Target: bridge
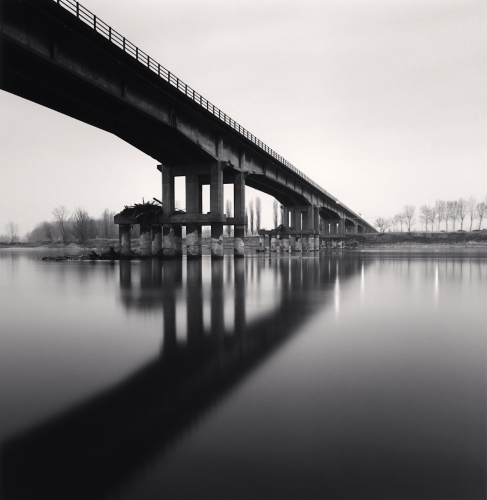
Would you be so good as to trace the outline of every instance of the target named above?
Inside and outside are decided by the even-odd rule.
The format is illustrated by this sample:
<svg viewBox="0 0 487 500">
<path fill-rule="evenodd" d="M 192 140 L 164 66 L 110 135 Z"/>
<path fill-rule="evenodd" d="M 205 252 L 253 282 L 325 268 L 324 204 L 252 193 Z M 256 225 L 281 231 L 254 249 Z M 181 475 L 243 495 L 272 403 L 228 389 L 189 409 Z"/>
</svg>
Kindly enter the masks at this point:
<svg viewBox="0 0 487 500">
<path fill-rule="evenodd" d="M 283 251 L 319 250 L 321 242 L 330 237 L 376 230 L 362 218 L 159 63 L 74 0 L 1 0 L 1 51 L 0 88 L 111 133 L 158 161 L 161 174 L 162 200 L 160 210 L 141 222 L 129 214 L 120 213 L 114 218 L 119 227 L 121 252 L 130 254 L 130 228 L 135 223 L 140 223 L 141 254 L 147 256 L 162 252 L 166 258 L 181 255 L 182 226 L 186 227 L 187 252 L 189 257 L 201 257 L 201 227 L 211 226 L 211 253 L 214 258 L 223 258 L 223 225 L 234 225 L 235 256 L 244 256 L 245 212 L 245 185 L 273 196 L 282 206 L 282 225 L 279 235 Z M 185 176 L 186 194 L 186 210 L 182 214 L 175 210 L 174 181 L 177 176 Z M 223 184 L 234 184 L 234 218 L 224 215 Z M 210 186 L 210 213 L 202 213 L 202 185 Z"/>
</svg>

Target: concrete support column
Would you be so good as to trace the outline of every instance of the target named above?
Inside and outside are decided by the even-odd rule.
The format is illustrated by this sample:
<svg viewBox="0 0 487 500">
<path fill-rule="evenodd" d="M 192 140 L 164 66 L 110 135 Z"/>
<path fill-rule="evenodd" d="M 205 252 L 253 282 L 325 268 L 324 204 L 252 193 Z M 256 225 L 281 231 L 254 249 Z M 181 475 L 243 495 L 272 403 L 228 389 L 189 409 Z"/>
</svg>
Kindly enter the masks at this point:
<svg viewBox="0 0 487 500">
<path fill-rule="evenodd" d="M 277 250 L 277 240 L 276 236 L 272 235 L 271 237 L 270 235 L 270 251 L 272 252 L 276 252 Z"/>
<path fill-rule="evenodd" d="M 130 224 L 119 224 L 119 250 L 121 256 L 129 256 L 131 253 L 131 240 L 130 236 L 131 236 Z"/>
<path fill-rule="evenodd" d="M 290 245 L 289 236 L 287 235 L 283 235 L 282 238 L 282 251 L 285 252 L 289 252 L 290 250 Z"/>
<path fill-rule="evenodd" d="M 319 235 L 315 235 L 314 244 L 314 249 L 315 251 L 319 251 L 320 249 L 320 237 Z"/>
<path fill-rule="evenodd" d="M 156 256 L 157 255 L 161 255 L 162 251 L 162 226 L 157 225 L 153 225 L 151 229 L 152 249 L 151 248 L 152 255 Z"/>
<path fill-rule="evenodd" d="M 202 254 L 201 230 L 201 226 L 198 224 L 187 224 L 186 229 L 186 237 L 187 257 L 188 259 L 201 258 Z"/>
<path fill-rule="evenodd" d="M 296 247 L 296 236 L 291 235 L 289 239 L 290 252 L 291 251 L 295 251 Z"/>
<path fill-rule="evenodd" d="M 139 239 L 140 243 L 140 256 L 147 257 L 152 255 L 152 244 L 151 229 L 151 225 L 145 224 L 140 224 L 140 235 Z"/>
<path fill-rule="evenodd" d="M 295 250 L 297 252 L 302 252 L 302 235 L 296 235 Z"/>
<path fill-rule="evenodd" d="M 242 172 L 235 172 L 234 189 L 234 218 L 245 218 L 245 180 L 246 174 Z M 245 248 L 245 225 L 234 225 L 234 256 L 239 258 L 244 256 Z"/>
<path fill-rule="evenodd" d="M 263 252 L 264 250 L 265 252 L 265 236 L 259 236 L 259 251 Z"/>
<path fill-rule="evenodd" d="M 301 211 L 297 206 L 296 209 L 294 212 L 294 225 L 293 229 L 297 230 L 301 230 L 302 228 Z"/>
<path fill-rule="evenodd" d="M 283 206 L 282 215 L 282 225 L 285 227 L 283 228 L 289 229 L 289 209 L 287 206 Z"/>
<path fill-rule="evenodd" d="M 220 215 L 224 213 L 223 200 L 223 172 L 221 162 L 217 161 L 211 165 L 210 178 L 210 213 L 213 215 Z"/>
<path fill-rule="evenodd" d="M 340 235 L 344 235 L 345 233 L 345 220 L 344 218 L 340 218 L 339 221 L 338 230 L 338 234 Z"/>
<path fill-rule="evenodd" d="M 175 238 L 174 229 L 173 225 L 163 225 L 163 238 L 162 236 L 163 243 L 163 258 L 176 258 L 176 243 Z"/>
<path fill-rule="evenodd" d="M 182 226 L 180 225 L 174 225 L 173 228 L 174 228 L 175 252 L 175 256 L 178 258 L 182 258 Z"/>
<path fill-rule="evenodd" d="M 315 249 L 315 238 L 313 234 L 309 235 L 308 236 L 308 252 L 313 252 Z"/>
<path fill-rule="evenodd" d="M 245 231 L 245 225 L 234 225 L 234 257 L 239 258 L 244 257 L 245 247 L 244 241 Z"/>
<path fill-rule="evenodd" d="M 173 213 L 175 208 L 174 203 L 175 203 L 174 196 L 174 177 L 171 166 L 161 166 L 162 180 L 162 206 L 164 215 L 169 215 Z"/>
<path fill-rule="evenodd" d="M 306 235 L 301 235 L 301 241 L 302 251 L 308 251 L 308 236 Z"/>
<path fill-rule="evenodd" d="M 223 223 L 211 223 L 211 257 L 214 259 L 223 259 L 224 252 L 223 249 Z"/>
</svg>

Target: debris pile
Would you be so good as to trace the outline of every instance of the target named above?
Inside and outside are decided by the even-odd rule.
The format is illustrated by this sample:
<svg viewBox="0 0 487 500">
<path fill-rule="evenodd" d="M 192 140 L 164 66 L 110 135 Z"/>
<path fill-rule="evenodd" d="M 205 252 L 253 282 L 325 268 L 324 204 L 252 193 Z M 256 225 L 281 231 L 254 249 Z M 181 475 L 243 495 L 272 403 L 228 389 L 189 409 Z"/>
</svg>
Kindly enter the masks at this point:
<svg viewBox="0 0 487 500">
<path fill-rule="evenodd" d="M 162 214 L 162 207 L 152 201 L 148 201 L 140 204 L 135 204 L 132 206 L 125 206 L 123 211 L 119 214 L 125 217 L 133 219 L 135 224 L 136 222 L 138 224 L 150 221 Z"/>
</svg>

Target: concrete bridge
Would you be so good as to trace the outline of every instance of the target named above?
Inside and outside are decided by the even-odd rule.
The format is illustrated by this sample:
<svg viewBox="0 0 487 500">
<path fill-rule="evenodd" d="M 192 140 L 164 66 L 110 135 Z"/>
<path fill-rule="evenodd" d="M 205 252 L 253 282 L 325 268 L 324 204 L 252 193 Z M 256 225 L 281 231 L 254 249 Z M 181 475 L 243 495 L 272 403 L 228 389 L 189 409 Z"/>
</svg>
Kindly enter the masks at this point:
<svg viewBox="0 0 487 500">
<path fill-rule="evenodd" d="M 165 257 L 176 256 L 181 253 L 182 226 L 186 226 L 188 257 L 201 257 L 201 226 L 211 226 L 212 257 L 223 257 L 223 225 L 234 225 L 235 256 L 244 256 L 245 202 L 245 185 L 274 196 L 282 206 L 282 230 L 280 234 L 283 250 L 317 250 L 323 238 L 351 233 L 376 232 L 372 226 L 189 86 L 77 2 L 70 0 L 1 0 L 1 62 L 0 85 L 2 89 L 114 134 L 158 161 L 162 179 L 162 204 L 160 212 L 141 223 L 141 254 L 150 255 L 162 249 Z M 123 253 L 130 253 L 130 226 L 139 221 L 120 213 L 115 219 L 120 229 L 120 242 Z M 174 178 L 184 175 L 186 186 L 186 212 L 175 212 Z M 234 184 L 234 217 L 227 217 L 224 212 L 223 184 Z M 210 213 L 202 214 L 202 185 L 210 185 Z"/>
</svg>

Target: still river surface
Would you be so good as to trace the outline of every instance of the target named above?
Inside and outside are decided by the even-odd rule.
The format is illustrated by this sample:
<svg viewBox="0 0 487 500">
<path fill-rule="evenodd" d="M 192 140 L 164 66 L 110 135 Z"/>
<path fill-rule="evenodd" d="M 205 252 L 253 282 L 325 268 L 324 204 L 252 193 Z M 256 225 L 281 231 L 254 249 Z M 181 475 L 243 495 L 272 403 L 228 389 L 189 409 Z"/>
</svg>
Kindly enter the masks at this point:
<svg viewBox="0 0 487 500">
<path fill-rule="evenodd" d="M 486 398 L 487 254 L 486 250 L 390 252 L 332 251 L 300 256 L 257 256 L 213 262 L 205 255 L 201 261 L 45 262 L 38 257 L 55 251 L 31 249 L 1 249 L 0 254 L 0 394 L 1 498 L 207 499 L 319 499 L 334 498 L 480 499 L 486 496 Z"/>
</svg>

